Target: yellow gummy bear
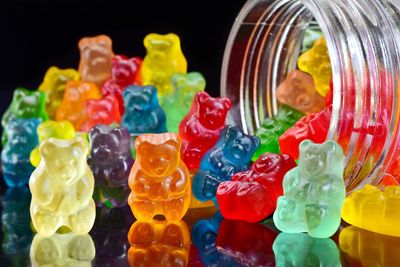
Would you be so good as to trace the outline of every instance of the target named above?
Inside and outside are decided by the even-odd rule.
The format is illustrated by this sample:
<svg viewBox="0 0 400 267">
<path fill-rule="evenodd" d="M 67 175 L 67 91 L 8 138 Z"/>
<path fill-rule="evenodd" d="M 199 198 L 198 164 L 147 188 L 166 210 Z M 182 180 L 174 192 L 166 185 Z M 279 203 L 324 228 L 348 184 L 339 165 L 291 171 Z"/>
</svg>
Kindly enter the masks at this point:
<svg viewBox="0 0 400 267">
<path fill-rule="evenodd" d="M 142 65 L 141 70 L 143 85 L 154 85 L 158 91 L 158 95 L 162 97 L 164 95 L 172 92 L 173 88 L 170 82 L 171 78 L 174 73 L 187 73 L 187 62 L 181 50 L 180 41 L 179 37 L 177 35 L 170 33 L 165 35 L 155 34 L 153 33 L 146 36 L 144 40 L 144 45 L 147 52 Z"/>
<path fill-rule="evenodd" d="M 50 138 L 42 142 L 39 147 L 41 159 L 39 166 L 35 169 L 30 178 L 29 185 L 32 195 L 30 210 L 31 219 L 34 227 L 39 234 L 46 236 L 51 236 L 61 227 L 69 228 L 73 232 L 77 234 L 85 234 L 89 232 L 93 225 L 95 217 L 95 203 L 92 198 L 94 187 L 94 179 L 93 174 L 87 163 L 87 156 L 89 149 L 89 144 L 84 138 L 77 137 L 70 140 L 65 140 Z"/>
<path fill-rule="evenodd" d="M 39 140 L 39 144 L 48 139 L 52 137 L 54 138 L 66 140 L 73 139 L 75 136 L 75 130 L 72 124 L 68 121 L 54 121 L 50 120 L 41 123 L 38 127 L 37 130 Z M 36 167 L 39 165 L 40 161 L 39 145 L 30 153 L 30 161 L 33 166 Z"/>
<path fill-rule="evenodd" d="M 51 119 L 55 118 L 55 112 L 57 108 L 62 101 L 65 89 L 65 86 L 68 81 L 79 81 L 80 77 L 79 73 L 74 69 L 60 69 L 54 66 L 48 69 L 46 73 L 43 81 L 38 89 L 46 94 L 46 109 L 48 114 Z"/>
<path fill-rule="evenodd" d="M 91 262 L 95 256 L 95 248 L 94 243 L 90 235 L 79 235 L 72 233 L 66 234 L 55 234 L 50 237 L 46 237 L 40 234 L 36 234 L 31 244 L 30 255 L 31 262 L 33 267 L 48 266 L 91 266 Z"/>
<path fill-rule="evenodd" d="M 372 185 L 367 185 L 362 189 L 354 192 L 345 199 L 342 211 L 342 219 L 348 223 L 353 225 L 370 231 L 387 235 L 398 236 L 400 237 L 400 229 L 398 225 L 400 218 L 400 186 L 390 186 L 385 188 L 384 192 Z"/>
<path fill-rule="evenodd" d="M 309 74 L 313 77 L 314 83 L 317 91 L 320 95 L 325 96 L 330 88 L 330 82 L 332 75 L 331 65 L 327 47 L 325 39 L 322 38 L 315 41 L 311 49 L 301 55 L 298 59 L 298 66 L 300 70 Z"/>
</svg>

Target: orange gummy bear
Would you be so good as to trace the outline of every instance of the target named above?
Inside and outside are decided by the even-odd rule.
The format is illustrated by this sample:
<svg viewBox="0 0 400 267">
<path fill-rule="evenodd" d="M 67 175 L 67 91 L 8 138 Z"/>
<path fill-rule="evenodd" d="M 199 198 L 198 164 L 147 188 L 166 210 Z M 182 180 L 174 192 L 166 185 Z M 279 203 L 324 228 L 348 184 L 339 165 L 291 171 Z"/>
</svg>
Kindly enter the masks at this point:
<svg viewBox="0 0 400 267">
<path fill-rule="evenodd" d="M 164 133 L 162 134 L 145 134 L 138 137 L 135 142 L 136 156 L 136 160 L 131 170 L 129 178 L 129 185 L 132 190 L 128 201 L 134 216 L 139 220 L 149 221 L 156 215 L 163 215 L 169 221 L 176 221 L 181 219 L 187 211 L 191 200 L 191 185 L 189 172 L 186 166 L 180 157 L 181 140 L 175 133 Z"/>
<path fill-rule="evenodd" d="M 81 126 L 86 118 L 84 109 L 85 101 L 89 99 L 98 99 L 101 97 L 101 93 L 97 86 L 93 83 L 78 81 L 71 81 L 67 83 L 66 88 L 62 102 L 58 107 L 56 111 L 56 120 L 59 121 L 65 120 L 70 121 L 76 130 L 80 130 Z"/>
</svg>

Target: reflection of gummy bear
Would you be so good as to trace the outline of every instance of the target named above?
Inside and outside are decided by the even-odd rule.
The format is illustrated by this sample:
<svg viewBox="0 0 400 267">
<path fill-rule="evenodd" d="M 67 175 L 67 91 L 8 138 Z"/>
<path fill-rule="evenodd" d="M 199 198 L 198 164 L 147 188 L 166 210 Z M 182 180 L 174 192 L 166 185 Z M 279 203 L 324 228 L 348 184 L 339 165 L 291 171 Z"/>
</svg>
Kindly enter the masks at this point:
<svg viewBox="0 0 400 267">
<path fill-rule="evenodd" d="M 304 233 L 289 234 L 287 233 L 280 233 L 273 244 L 273 249 L 275 256 L 276 267 L 293 266 L 293 267 L 314 266 L 328 266 L 337 267 L 341 266 L 339 250 L 333 240 L 326 238 L 313 238 Z"/>
<path fill-rule="evenodd" d="M 95 256 L 95 247 L 92 239 L 89 234 L 79 235 L 73 233 L 61 234 L 57 233 L 49 237 L 40 234 L 36 234 L 32 242 L 30 253 L 30 257 L 33 267 L 48 266 L 91 266 L 91 262 Z"/>
<path fill-rule="evenodd" d="M 90 99 L 85 102 L 85 113 L 87 118 L 81 127 L 81 131 L 88 132 L 93 126 L 101 124 L 109 125 L 114 124 L 119 124 L 121 120 L 121 117 L 119 109 L 119 104 L 117 99 L 113 95 L 109 95 L 99 99 Z"/>
<path fill-rule="evenodd" d="M 86 82 L 92 82 L 100 87 L 110 76 L 112 64 L 113 51 L 112 50 L 112 40 L 108 36 L 104 35 L 98 35 L 100 36 L 82 38 L 79 42 L 80 55 L 79 72 L 82 80 Z"/>
<path fill-rule="evenodd" d="M 95 215 L 95 204 L 92 198 L 94 186 L 94 180 L 93 175 L 86 161 L 86 156 L 88 152 L 89 148 L 87 141 L 77 136 L 74 140 L 63 140 L 51 138 L 42 142 L 39 148 L 41 160 L 39 165 L 32 174 L 29 181 L 29 185 L 32 193 L 32 199 L 30 211 L 33 224 L 38 233 L 47 236 L 53 235 L 60 226 L 68 226 L 74 233 L 81 234 L 88 233 L 94 223 Z"/>
<path fill-rule="evenodd" d="M 181 157 L 190 170 L 195 170 L 199 168 L 202 157 L 209 149 L 215 145 L 225 124 L 226 116 L 231 106 L 231 101 L 227 98 L 215 98 L 211 97 L 205 92 L 199 92 L 196 95 L 191 108 L 189 112 L 181 122 L 179 128 L 179 134 L 183 141 L 181 153 Z"/>
<path fill-rule="evenodd" d="M 325 106 L 325 99 L 321 95 L 316 92 L 314 84 L 312 77 L 305 73 L 298 70 L 295 70 L 287 75 L 285 81 L 281 84 L 279 86 L 276 93 L 276 97 L 280 103 L 285 104 L 295 109 L 305 113 L 313 113 L 321 111 Z"/>
<path fill-rule="evenodd" d="M 67 140 L 75 138 L 75 131 L 73 125 L 68 121 L 60 121 L 60 122 L 49 120 L 50 121 L 43 122 L 38 126 L 37 131 L 38 136 L 39 140 L 39 144 L 44 141 L 52 137 L 54 138 Z M 40 161 L 39 145 L 30 153 L 30 161 L 33 166 L 36 167 L 39 165 Z"/>
<path fill-rule="evenodd" d="M 186 73 L 187 69 L 187 62 L 181 50 L 179 37 L 172 33 L 164 35 L 154 34 L 155 33 L 146 35 L 144 43 L 147 53 L 144 59 L 141 70 L 142 79 L 144 85 L 153 85 L 157 88 L 160 98 L 166 94 L 171 93 L 172 89 L 170 82 L 171 76 L 175 73 Z"/>
<path fill-rule="evenodd" d="M 44 121 L 48 119 L 48 117 L 45 106 L 45 94 L 39 91 L 30 91 L 26 89 L 22 88 L 17 88 L 14 92 L 12 101 L 10 105 L 2 117 L 1 124 L 3 128 L 2 145 L 4 146 L 7 141 L 7 137 L 6 132 L 4 129 L 9 121 L 14 118 L 22 118 L 26 119 L 31 118 L 38 118 Z"/>
<path fill-rule="evenodd" d="M 217 238 L 216 240 L 217 250 L 240 263 L 240 266 L 273 266 L 274 258 L 274 254 L 272 250 L 272 246 L 277 234 L 276 232 L 261 224 L 238 221 L 226 220 L 224 219 L 221 223 L 218 232 Z"/>
<path fill-rule="evenodd" d="M 46 109 L 49 116 L 52 120 L 55 116 L 56 109 L 62 101 L 65 89 L 66 83 L 71 80 L 78 81 L 80 77 L 78 72 L 73 69 L 60 69 L 54 66 L 48 69 L 46 73 L 43 81 L 38 89 L 46 94 Z"/>
<path fill-rule="evenodd" d="M 325 238 L 333 235 L 340 225 L 340 215 L 346 192 L 343 179 L 344 165 L 344 156 L 341 148 L 335 141 L 327 141 L 322 144 L 315 144 L 309 140 L 305 140 L 300 145 L 300 155 L 297 167 L 289 171 L 285 176 L 283 182 L 284 196 L 279 197 L 277 207 L 273 217 L 276 227 L 283 232 L 293 233 L 308 232 L 311 237 Z"/>
<path fill-rule="evenodd" d="M 167 128 L 169 132 L 173 132 L 177 133 L 179 129 L 179 125 L 181 121 L 189 111 L 194 98 L 196 93 L 204 90 L 206 83 L 204 78 L 201 73 L 195 72 L 191 72 L 187 74 L 179 73 L 174 74 L 171 79 L 171 82 L 175 92 L 165 96 L 162 105 L 163 110 L 166 112 L 167 120 Z"/>
<path fill-rule="evenodd" d="M 298 66 L 300 70 L 310 74 L 313 78 L 314 82 L 317 92 L 324 97 L 329 90 L 329 85 L 332 75 L 331 65 L 327 47 L 324 37 L 315 41 L 312 48 L 300 56 L 298 60 Z"/>
<path fill-rule="evenodd" d="M 99 204 L 107 200 L 111 202 L 113 206 L 127 205 L 127 198 L 130 192 L 128 185 L 128 179 L 129 173 L 133 164 L 133 159 L 130 153 L 130 144 L 131 140 L 129 132 L 124 128 L 113 128 L 103 125 L 97 125 L 90 130 L 89 135 L 91 149 L 90 150 L 90 155 L 88 159 L 88 163 L 93 172 L 96 182 L 95 195 L 95 201 Z"/>
<path fill-rule="evenodd" d="M 172 133 L 167 133 L 163 134 L 145 134 L 138 137 L 135 142 L 136 156 L 136 160 L 132 168 L 129 178 L 129 185 L 132 191 L 129 197 L 129 204 L 135 217 L 141 220 L 147 220 L 151 219 L 158 214 L 163 214 L 167 220 L 179 220 L 184 216 L 189 207 L 191 195 L 191 189 L 190 176 L 186 166 L 180 158 L 179 153 L 180 153 L 181 141 L 177 135 Z"/>
<path fill-rule="evenodd" d="M 78 81 L 71 81 L 67 83 L 65 92 L 64 97 L 62 102 L 57 109 L 56 114 L 56 121 L 67 120 L 71 122 L 76 130 L 80 130 L 82 124 L 86 119 L 86 115 L 84 109 L 85 101 L 89 99 L 98 99 L 101 97 L 101 93 L 95 84 L 86 82 Z"/>
<path fill-rule="evenodd" d="M 230 180 L 235 173 L 242 171 L 247 170 L 250 159 L 254 152 L 258 148 L 259 140 L 257 137 L 244 134 L 237 126 L 227 126 L 222 132 L 220 138 L 213 148 L 212 148 L 206 153 L 202 159 L 199 171 L 196 174 L 193 180 L 193 193 L 196 198 L 201 201 L 212 200 L 216 203 L 216 192 L 219 184 L 224 181 Z"/>
<path fill-rule="evenodd" d="M 29 160 L 29 155 L 30 153 L 38 143 L 38 136 L 36 130 L 41 121 L 38 119 L 13 119 L 6 125 L 5 130 L 8 140 L 1 153 L 1 160 L 4 180 L 8 186 L 12 187 L 25 185 L 29 180 L 29 178 L 34 169 Z"/>
<path fill-rule="evenodd" d="M 331 107 L 329 107 L 318 113 L 313 113 L 306 116 L 301 119 L 290 128 L 283 133 L 279 138 L 279 144 L 281 153 L 290 155 L 293 159 L 297 160 L 299 155 L 299 146 L 301 142 L 307 139 L 311 140 L 316 143 L 321 143 L 325 141 L 327 136 L 330 124 L 331 114 Z"/>
<path fill-rule="evenodd" d="M 272 118 L 268 118 L 264 120 L 260 128 L 256 131 L 255 135 L 260 138 L 260 145 L 252 157 L 252 161 L 256 160 L 263 154 L 267 152 L 274 153 L 280 153 L 279 145 L 278 140 L 281 135 L 288 129 L 294 125 L 303 115 L 303 114 L 287 106 L 281 105 L 276 116 Z"/>
<path fill-rule="evenodd" d="M 399 265 L 400 259 L 400 255 L 397 250 L 400 246 L 400 238 L 375 233 L 352 226 L 349 226 L 340 231 L 339 240 L 340 249 L 345 253 L 342 254 L 350 257 L 350 259 L 346 261 L 351 264 L 347 266 L 376 266 L 395 267 Z"/>
<path fill-rule="evenodd" d="M 125 112 L 123 116 L 121 125 L 127 128 L 131 134 L 146 133 L 161 133 L 166 132 L 166 118 L 164 112 L 159 105 L 157 97 L 157 89 L 153 86 L 133 86 L 135 85 L 126 87 L 123 93 Z"/>
<path fill-rule="evenodd" d="M 171 222 L 165 221 L 152 220 L 148 221 L 137 221 L 132 225 L 128 234 L 128 239 L 131 246 L 128 253 L 129 262 L 131 267 L 136 266 L 166 266 L 183 267 L 187 266 L 189 260 L 190 238 L 190 234 L 187 226 L 184 221 Z"/>
<path fill-rule="evenodd" d="M 23 186 L 22 187 L 8 188 L 2 199 L 2 217 L 1 215 L 3 238 L 2 247 L 4 252 L 7 254 L 15 254 L 20 252 L 24 252 L 28 250 L 33 236 L 30 226 L 29 208 L 31 197 L 30 191 L 27 187 Z M 20 264 L 19 266 L 28 266 Z"/>
<path fill-rule="evenodd" d="M 387 186 L 383 192 L 381 190 L 374 186 L 367 184 L 363 189 L 355 191 L 347 197 L 344 203 L 342 213 L 342 218 L 348 223 L 361 228 L 374 232 L 387 235 L 400 236 L 400 231 L 398 224 L 400 217 L 397 212 L 400 201 L 400 186 Z"/>
<path fill-rule="evenodd" d="M 265 153 L 252 165 L 250 170 L 235 174 L 230 181 L 222 182 L 219 186 L 217 192 L 217 199 L 220 210 L 224 218 L 240 220 L 251 222 L 258 222 L 272 214 L 276 207 L 276 203 L 279 196 L 283 195 L 282 181 L 284 176 L 288 171 L 296 166 L 296 162 L 287 155 L 282 155 Z"/>
</svg>

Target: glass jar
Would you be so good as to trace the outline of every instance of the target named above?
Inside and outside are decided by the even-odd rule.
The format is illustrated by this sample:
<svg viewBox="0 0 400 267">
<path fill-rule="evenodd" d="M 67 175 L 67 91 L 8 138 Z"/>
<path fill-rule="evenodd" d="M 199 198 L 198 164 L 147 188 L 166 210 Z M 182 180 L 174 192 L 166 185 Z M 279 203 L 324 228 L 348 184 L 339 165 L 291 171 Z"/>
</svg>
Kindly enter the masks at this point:
<svg viewBox="0 0 400 267">
<path fill-rule="evenodd" d="M 297 59 L 300 53 L 302 41 L 306 30 L 314 20 L 318 23 L 325 37 L 332 65 L 333 93 L 332 115 L 327 139 L 334 140 L 340 143 L 346 156 L 345 181 L 349 193 L 367 183 L 378 184 L 386 172 L 388 166 L 394 162 L 399 149 L 400 93 L 399 89 L 400 47 L 400 1 L 396 0 L 250 0 L 244 5 L 233 26 L 226 46 L 221 77 L 221 94 L 230 98 L 233 104 L 232 112 L 229 116 L 229 123 L 239 125 L 248 133 L 254 133 L 265 118 L 275 116 L 279 105 L 276 99 L 276 90 L 279 84 L 284 81 L 288 73 L 297 68 Z"/>
</svg>

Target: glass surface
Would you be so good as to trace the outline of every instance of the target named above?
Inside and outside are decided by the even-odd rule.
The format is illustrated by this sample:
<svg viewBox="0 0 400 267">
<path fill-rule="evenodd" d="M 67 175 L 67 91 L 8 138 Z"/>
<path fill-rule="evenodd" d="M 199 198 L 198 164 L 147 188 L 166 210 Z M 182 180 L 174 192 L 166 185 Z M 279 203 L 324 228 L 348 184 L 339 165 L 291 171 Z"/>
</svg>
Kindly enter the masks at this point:
<svg viewBox="0 0 400 267">
<path fill-rule="evenodd" d="M 130 266 L 329 266 L 396 266 L 400 259 L 397 252 L 400 248 L 400 238 L 386 236 L 373 233 L 343 224 L 337 233 L 331 239 L 314 239 L 305 234 L 284 234 L 275 229 L 271 219 L 258 223 L 224 220 L 216 208 L 191 209 L 179 225 L 183 226 L 180 237 L 171 231 L 164 231 L 161 238 L 154 238 L 145 231 L 139 231 L 142 235 L 142 239 L 136 238 L 140 244 L 131 248 L 127 238 L 129 230 L 135 221 L 129 207 L 114 209 L 98 208 L 95 225 L 89 235 L 79 236 L 69 233 L 55 235 L 46 239 L 33 233 L 29 216 L 30 194 L 28 187 L 7 190 L 3 188 L 1 194 L 1 227 L 0 266 L 31 266 L 32 261 L 53 264 L 48 266 L 129 266 L 128 255 L 136 255 L 136 261 Z M 187 235 L 191 240 L 187 243 L 178 238 Z M 169 239 L 165 238 L 167 232 Z M 158 231 L 163 231 L 159 226 Z"/>
</svg>

